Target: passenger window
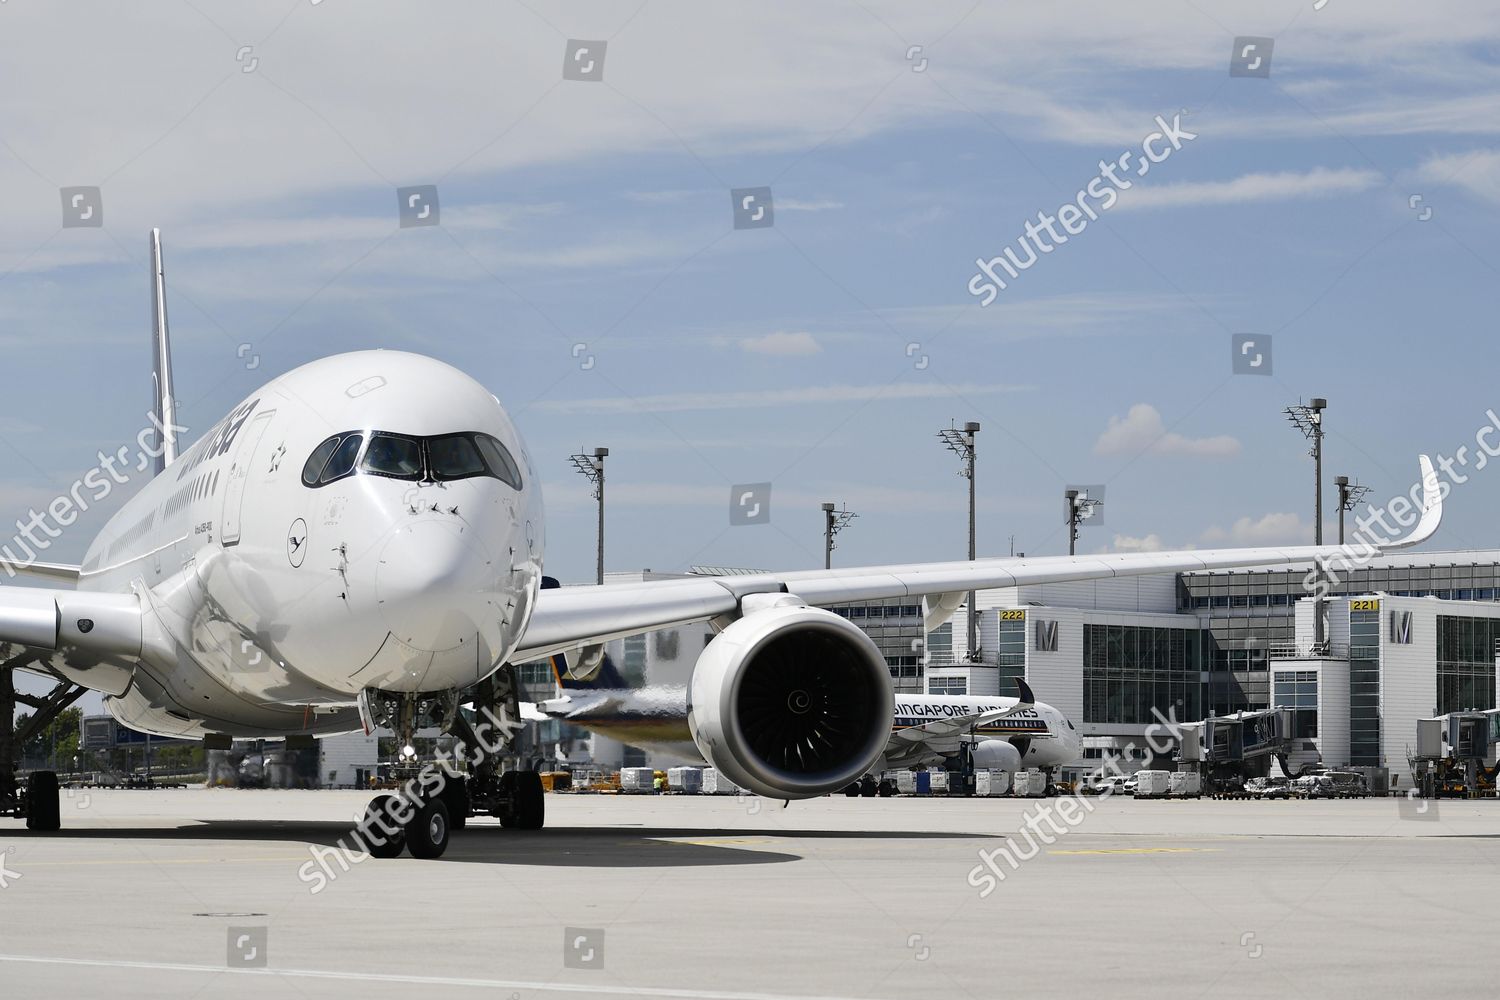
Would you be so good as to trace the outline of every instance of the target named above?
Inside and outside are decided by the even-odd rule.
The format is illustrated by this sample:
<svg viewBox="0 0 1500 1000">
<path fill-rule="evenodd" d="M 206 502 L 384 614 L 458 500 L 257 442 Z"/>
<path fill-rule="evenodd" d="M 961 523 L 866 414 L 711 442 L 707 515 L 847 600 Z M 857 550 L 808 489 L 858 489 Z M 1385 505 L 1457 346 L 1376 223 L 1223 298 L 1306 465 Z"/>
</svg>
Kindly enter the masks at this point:
<svg viewBox="0 0 1500 1000">
<path fill-rule="evenodd" d="M 322 485 L 352 474 L 364 437 L 359 434 L 349 434 L 341 440 L 319 476 L 318 485 Z"/>
<path fill-rule="evenodd" d="M 324 441 L 315 449 L 306 462 L 302 471 L 301 478 L 304 485 L 311 487 L 318 483 L 319 475 L 330 457 L 341 441 L 342 435 L 334 435 Z"/>
<path fill-rule="evenodd" d="M 475 439 L 489 466 L 491 473 L 511 487 L 519 491 L 523 487 L 519 468 L 506 448 L 497 440 L 485 434 L 476 434 Z"/>
<path fill-rule="evenodd" d="M 422 470 L 421 442 L 416 439 L 378 432 L 371 435 L 369 445 L 360 464 L 361 470 L 372 474 L 401 479 L 415 480 L 421 478 Z"/>
<path fill-rule="evenodd" d="M 431 477 L 436 480 L 453 480 L 486 474 L 486 465 L 471 437 L 465 433 L 434 437 L 428 440 L 428 466 Z"/>
</svg>

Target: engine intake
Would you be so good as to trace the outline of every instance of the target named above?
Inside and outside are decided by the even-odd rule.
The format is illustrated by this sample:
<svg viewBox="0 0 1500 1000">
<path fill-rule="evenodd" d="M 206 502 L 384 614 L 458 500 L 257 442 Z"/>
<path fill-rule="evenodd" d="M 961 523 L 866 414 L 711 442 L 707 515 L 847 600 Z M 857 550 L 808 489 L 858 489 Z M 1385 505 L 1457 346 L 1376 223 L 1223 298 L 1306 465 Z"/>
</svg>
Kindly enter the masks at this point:
<svg viewBox="0 0 1500 1000">
<path fill-rule="evenodd" d="M 738 784 L 761 795 L 783 799 L 808 798 L 835 791 L 864 776 L 884 751 L 891 730 L 894 708 L 889 669 L 879 649 L 865 633 L 841 617 L 784 594 L 773 606 L 752 612 L 730 625 L 710 642 L 695 666 L 689 692 L 689 723 L 696 744 L 706 760 Z"/>
</svg>

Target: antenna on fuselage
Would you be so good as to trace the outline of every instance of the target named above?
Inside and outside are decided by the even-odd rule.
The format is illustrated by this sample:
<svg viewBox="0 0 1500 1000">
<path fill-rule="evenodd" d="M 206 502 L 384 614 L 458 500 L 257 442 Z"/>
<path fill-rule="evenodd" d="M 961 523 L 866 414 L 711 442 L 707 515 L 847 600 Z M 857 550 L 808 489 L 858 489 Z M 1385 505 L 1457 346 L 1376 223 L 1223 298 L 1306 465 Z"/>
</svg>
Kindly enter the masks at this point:
<svg viewBox="0 0 1500 1000">
<path fill-rule="evenodd" d="M 152 441 L 158 446 L 150 450 L 159 452 L 154 459 L 154 472 L 159 474 L 178 456 L 175 426 L 175 405 L 165 292 L 164 272 L 159 229 L 153 228 L 150 233 L 153 337 L 152 413 L 155 425 L 152 432 Z"/>
</svg>

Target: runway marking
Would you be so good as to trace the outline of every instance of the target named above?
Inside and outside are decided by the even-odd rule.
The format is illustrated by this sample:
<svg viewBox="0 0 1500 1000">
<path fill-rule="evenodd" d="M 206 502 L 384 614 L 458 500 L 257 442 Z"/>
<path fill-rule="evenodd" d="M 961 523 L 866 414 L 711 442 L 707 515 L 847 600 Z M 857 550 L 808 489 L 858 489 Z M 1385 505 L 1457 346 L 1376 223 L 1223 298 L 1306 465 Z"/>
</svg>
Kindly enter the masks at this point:
<svg viewBox="0 0 1500 1000">
<path fill-rule="evenodd" d="M 680 998 L 684 1000 L 859 1000 L 848 996 L 789 994 L 711 990 L 703 991 L 672 988 L 593 985 L 472 978 L 404 975 L 300 969 L 250 969 L 180 963 L 96 960 L 0 954 L 0 963 L 32 964 L 114 969 L 288 978 L 295 978 L 515 990 L 529 990 L 545 993 Z"/>
<path fill-rule="evenodd" d="M 1222 852 L 1221 848 L 1152 847 L 1150 848 L 1093 849 L 1089 850 L 1057 850 L 1047 852 L 1053 855 L 1122 855 L 1168 853 L 1195 853 Z"/>
<path fill-rule="evenodd" d="M 728 846 L 768 844 L 774 842 L 769 838 L 701 838 L 697 839 L 681 838 L 655 838 L 652 842 L 660 844 L 685 844 L 703 846 Z"/>
</svg>

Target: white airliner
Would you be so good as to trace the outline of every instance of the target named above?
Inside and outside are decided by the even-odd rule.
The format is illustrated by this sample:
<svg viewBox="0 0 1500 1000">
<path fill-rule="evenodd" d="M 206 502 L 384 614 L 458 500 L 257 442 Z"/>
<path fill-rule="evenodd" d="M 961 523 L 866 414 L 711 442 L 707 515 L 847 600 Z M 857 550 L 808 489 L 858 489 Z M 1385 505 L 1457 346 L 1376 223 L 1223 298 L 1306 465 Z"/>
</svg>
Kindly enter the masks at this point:
<svg viewBox="0 0 1500 1000">
<path fill-rule="evenodd" d="M 154 412 L 166 429 L 158 473 L 109 520 L 78 567 L 34 564 L 29 569 L 60 588 L 0 588 L 0 650 L 5 666 L 26 668 L 102 694 L 111 713 L 128 727 L 217 745 L 231 737 L 307 738 L 387 724 L 403 737 L 428 724 L 464 732 L 459 705 L 514 697 L 512 665 L 575 649 L 585 663 L 605 640 L 709 619 L 721 629 L 699 658 L 688 689 L 688 728 L 703 757 L 739 786 L 788 801 L 838 791 L 870 770 L 886 749 L 895 709 L 887 663 L 867 635 L 823 606 L 890 598 L 925 598 L 929 630 L 953 614 L 969 590 L 1139 574 L 1284 564 L 1334 556 L 1335 548 L 1299 547 L 964 561 L 543 589 L 544 521 L 538 473 L 503 405 L 474 378 L 437 360 L 391 350 L 332 356 L 287 372 L 250 394 L 190 448 L 178 453 L 159 237 L 152 232 Z M 406 846 L 421 857 L 439 856 L 474 798 L 443 796 L 407 809 Z M 58 827 L 56 775 L 33 774 L 20 794 L 8 759 L 0 767 L 0 806 L 38 830 Z M 541 825 L 541 786 L 534 772 L 511 772 L 479 798 L 511 825 Z M 1430 537 L 1442 516 L 1437 477 L 1423 458 L 1424 513 L 1403 546 Z M 78 695 L 65 685 L 36 714 L 40 719 Z"/>
<path fill-rule="evenodd" d="M 962 746 L 969 746 L 974 768 L 1013 771 L 1029 768 L 1052 768 L 1079 760 L 1081 740 L 1078 731 L 1060 710 L 1037 700 L 1026 681 L 1016 678 L 1019 697 L 897 694 L 894 698 L 894 715 L 886 745 L 867 773 L 877 776 L 888 770 L 915 768 L 944 762 L 959 754 Z M 586 680 L 573 676 L 563 655 L 556 655 L 551 660 L 559 690 L 557 697 L 522 708 L 526 718 L 559 720 L 638 748 L 663 754 L 686 763 L 707 763 L 691 732 L 687 688 L 663 685 L 629 688 L 606 656 Z"/>
</svg>

